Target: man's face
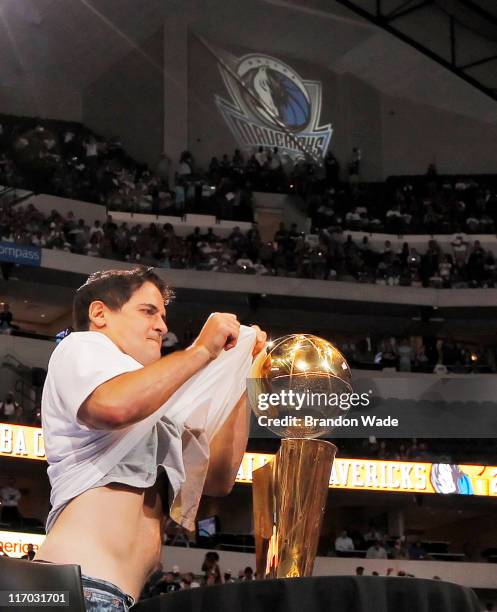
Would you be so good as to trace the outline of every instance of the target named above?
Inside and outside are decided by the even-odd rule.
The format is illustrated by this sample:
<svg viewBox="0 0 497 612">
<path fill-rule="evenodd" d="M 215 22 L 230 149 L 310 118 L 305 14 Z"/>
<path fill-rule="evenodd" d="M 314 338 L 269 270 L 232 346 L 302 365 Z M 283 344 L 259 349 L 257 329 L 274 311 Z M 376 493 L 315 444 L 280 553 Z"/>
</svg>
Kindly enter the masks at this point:
<svg viewBox="0 0 497 612">
<path fill-rule="evenodd" d="M 90 324 L 90 331 L 100 331 L 104 333 L 124 352 L 143 365 L 147 365 L 156 361 L 160 358 L 162 337 L 166 332 L 164 300 L 160 292 L 154 284 L 146 282 L 132 294 L 131 298 L 124 304 L 120 310 L 114 311 L 104 306 L 102 315 Z"/>
</svg>

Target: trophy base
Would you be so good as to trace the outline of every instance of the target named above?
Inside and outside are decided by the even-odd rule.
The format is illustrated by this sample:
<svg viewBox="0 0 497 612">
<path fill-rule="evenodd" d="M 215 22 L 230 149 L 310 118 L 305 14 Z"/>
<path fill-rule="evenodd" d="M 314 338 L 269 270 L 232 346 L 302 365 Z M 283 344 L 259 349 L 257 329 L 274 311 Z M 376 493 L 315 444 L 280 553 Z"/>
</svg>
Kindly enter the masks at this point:
<svg viewBox="0 0 497 612">
<path fill-rule="evenodd" d="M 332 465 L 338 448 L 334 444 L 322 440 L 308 439 L 283 439 L 279 451 L 271 461 L 253 472 L 253 504 L 257 575 L 261 578 L 282 578 L 311 576 L 320 535 Z"/>
</svg>

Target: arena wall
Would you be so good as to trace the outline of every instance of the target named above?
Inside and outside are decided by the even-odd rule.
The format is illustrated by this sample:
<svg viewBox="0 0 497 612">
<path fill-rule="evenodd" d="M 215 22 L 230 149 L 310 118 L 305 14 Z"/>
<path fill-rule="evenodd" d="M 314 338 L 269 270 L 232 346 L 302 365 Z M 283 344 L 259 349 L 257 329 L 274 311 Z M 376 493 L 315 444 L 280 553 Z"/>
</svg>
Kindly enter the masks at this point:
<svg viewBox="0 0 497 612">
<path fill-rule="evenodd" d="M 496 109 L 496 121 L 492 123 L 481 122 L 458 114 L 413 102 L 409 100 L 383 95 L 381 99 L 381 114 L 383 153 L 383 169 L 385 178 L 390 175 L 415 174 L 424 174 L 429 164 L 435 162 L 440 174 L 480 174 L 497 172 L 497 163 L 495 159 L 495 151 L 497 147 L 497 105 Z"/>
<path fill-rule="evenodd" d="M 155 166 L 162 151 L 163 139 L 163 33 L 162 26 L 155 34 L 100 76 L 84 90 L 82 98 L 82 112 L 83 122 L 93 130 L 106 138 L 119 137 L 126 151 L 139 161 Z"/>
</svg>

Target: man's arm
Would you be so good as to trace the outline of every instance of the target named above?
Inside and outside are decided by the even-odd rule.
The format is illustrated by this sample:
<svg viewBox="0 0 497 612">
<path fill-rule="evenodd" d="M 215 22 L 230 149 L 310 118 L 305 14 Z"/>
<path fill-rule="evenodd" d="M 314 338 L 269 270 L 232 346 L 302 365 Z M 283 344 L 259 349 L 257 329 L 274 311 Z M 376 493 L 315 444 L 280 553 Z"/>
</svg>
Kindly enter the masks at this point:
<svg viewBox="0 0 497 612">
<path fill-rule="evenodd" d="M 161 406 L 188 380 L 218 355 L 223 350 L 228 350 L 236 345 L 240 326 L 234 315 L 223 313 L 216 313 L 208 319 L 194 344 L 186 350 L 176 352 L 138 370 L 122 374 L 98 386 L 79 408 L 78 419 L 94 429 L 118 429 L 126 427 L 144 419 L 154 412 Z"/>
<path fill-rule="evenodd" d="M 233 488 L 237 473 L 247 445 L 250 420 L 250 411 L 247 405 L 246 393 L 244 393 L 235 406 L 230 415 L 221 428 L 215 435 L 210 444 L 210 454 L 209 465 L 203 493 L 210 496 L 223 496 L 229 494 Z"/>
<path fill-rule="evenodd" d="M 205 495 L 216 496 L 223 496 L 229 494 L 233 488 L 237 473 L 247 445 L 250 425 L 250 410 L 247 406 L 247 396 L 246 391 L 235 405 L 230 415 L 223 425 L 213 438 L 210 444 L 210 451 L 209 466 L 203 491 Z M 252 354 L 254 358 L 264 347 L 267 336 L 258 326 L 254 325 L 256 333 L 256 342 Z"/>
</svg>

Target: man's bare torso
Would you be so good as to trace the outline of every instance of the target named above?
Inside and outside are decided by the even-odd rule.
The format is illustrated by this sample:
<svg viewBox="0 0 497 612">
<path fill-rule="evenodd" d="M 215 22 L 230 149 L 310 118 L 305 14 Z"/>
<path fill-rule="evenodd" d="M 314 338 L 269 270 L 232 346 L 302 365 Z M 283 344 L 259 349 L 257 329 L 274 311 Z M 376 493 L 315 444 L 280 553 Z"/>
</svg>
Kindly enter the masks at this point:
<svg viewBox="0 0 497 612">
<path fill-rule="evenodd" d="M 149 574 L 160 557 L 162 541 L 162 527 L 167 506 L 163 506 L 161 497 L 167 500 L 167 482 L 162 475 L 151 488 L 141 489 L 118 484 L 113 484 L 88 490 L 70 502 L 61 513 L 34 559 L 60 563 L 80 564 L 82 573 L 97 579 L 107 580 L 137 599 Z"/>
</svg>

